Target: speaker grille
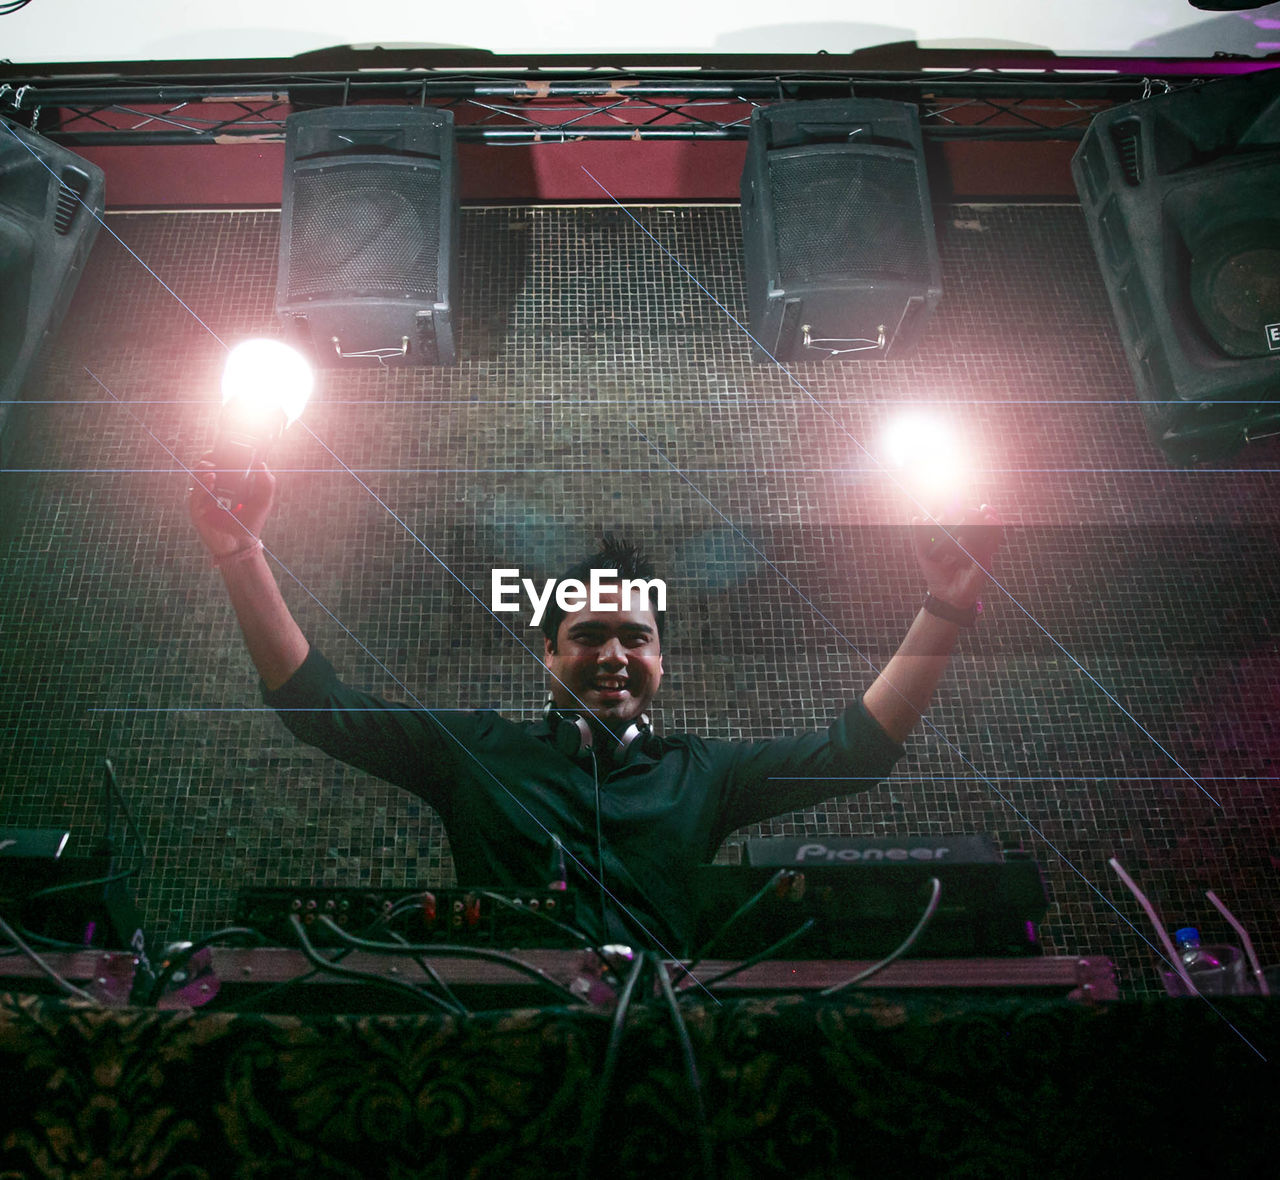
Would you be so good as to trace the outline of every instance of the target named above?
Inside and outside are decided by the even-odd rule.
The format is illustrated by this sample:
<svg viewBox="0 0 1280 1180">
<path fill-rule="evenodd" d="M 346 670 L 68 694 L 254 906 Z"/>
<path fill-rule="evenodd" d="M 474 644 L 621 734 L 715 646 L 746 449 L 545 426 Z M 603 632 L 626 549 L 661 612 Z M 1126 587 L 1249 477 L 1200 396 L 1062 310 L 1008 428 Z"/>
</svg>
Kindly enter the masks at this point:
<svg viewBox="0 0 1280 1180">
<path fill-rule="evenodd" d="M 1201 319 L 1217 344 L 1229 355 L 1240 357 L 1258 357 L 1270 355 L 1267 327 L 1280 321 L 1280 221 L 1258 221 L 1235 225 L 1198 245 L 1191 259 L 1190 280 L 1191 297 Z"/>
<path fill-rule="evenodd" d="M 370 163 L 366 158 L 357 164 L 299 171 L 294 179 L 292 233 L 287 297 L 289 301 L 338 293 L 436 301 L 438 282 L 440 175 L 436 167 Z"/>
<path fill-rule="evenodd" d="M 834 150 L 806 149 L 796 155 L 786 150 L 770 152 L 770 176 L 775 214 L 777 260 L 782 287 L 789 288 L 827 277 L 875 275 L 927 286 L 933 277 L 927 239 L 921 231 L 923 216 L 915 157 L 841 147 Z"/>
</svg>

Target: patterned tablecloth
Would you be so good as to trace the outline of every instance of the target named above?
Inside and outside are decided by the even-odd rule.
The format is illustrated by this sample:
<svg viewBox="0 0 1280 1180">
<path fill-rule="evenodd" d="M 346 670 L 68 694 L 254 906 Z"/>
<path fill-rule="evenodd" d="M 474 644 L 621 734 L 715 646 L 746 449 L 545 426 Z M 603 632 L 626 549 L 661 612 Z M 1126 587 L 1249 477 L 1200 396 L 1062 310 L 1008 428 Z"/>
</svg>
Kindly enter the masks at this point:
<svg viewBox="0 0 1280 1180">
<path fill-rule="evenodd" d="M 0 994 L 0 1176 L 98 1177 L 371 1176 L 703 1175 L 746 1176 L 962 1175 L 1182 1175 L 1200 1158 L 1218 1174 L 1268 1174 L 1280 1052 L 1280 1006 L 1257 998 L 1217 1006 L 1171 1000 L 1084 1005 L 1059 999 L 885 994 L 844 1000 L 796 996 L 681 1002 L 687 1048 L 668 1005 L 651 1001 L 631 1006 L 612 1054 L 610 1011 L 553 1007 L 506 1010 L 465 1017 L 444 1014 L 270 1015 L 248 1012 L 99 1007 L 40 995 Z"/>
</svg>

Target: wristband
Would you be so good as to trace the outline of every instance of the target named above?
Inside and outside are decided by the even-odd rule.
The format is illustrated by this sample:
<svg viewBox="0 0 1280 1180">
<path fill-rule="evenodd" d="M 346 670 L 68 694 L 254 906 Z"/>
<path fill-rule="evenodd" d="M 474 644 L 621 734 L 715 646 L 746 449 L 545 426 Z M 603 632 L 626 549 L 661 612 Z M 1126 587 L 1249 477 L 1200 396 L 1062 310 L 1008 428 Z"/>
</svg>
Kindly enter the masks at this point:
<svg viewBox="0 0 1280 1180">
<path fill-rule="evenodd" d="M 977 601 L 970 607 L 966 609 L 956 607 L 935 596 L 931 593 L 927 593 L 923 606 L 924 611 L 948 622 L 964 627 L 973 626 L 982 610 L 982 601 Z"/>
<path fill-rule="evenodd" d="M 212 559 L 211 564 L 213 568 L 220 569 L 226 566 L 239 563 L 262 551 L 264 547 L 260 538 L 255 538 L 253 542 L 229 553 Z"/>
</svg>

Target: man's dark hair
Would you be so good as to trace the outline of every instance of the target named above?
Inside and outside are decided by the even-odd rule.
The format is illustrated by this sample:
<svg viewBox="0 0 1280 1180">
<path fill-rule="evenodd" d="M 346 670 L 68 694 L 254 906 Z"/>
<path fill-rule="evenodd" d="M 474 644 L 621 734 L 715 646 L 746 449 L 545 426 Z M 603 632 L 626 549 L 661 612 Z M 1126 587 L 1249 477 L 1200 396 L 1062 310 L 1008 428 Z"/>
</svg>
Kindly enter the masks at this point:
<svg viewBox="0 0 1280 1180">
<path fill-rule="evenodd" d="M 656 569 L 652 561 L 632 542 L 607 534 L 602 537 L 599 551 L 595 555 L 583 559 L 564 571 L 557 580 L 557 584 L 572 579 L 589 584 L 592 569 L 616 569 L 618 579 L 648 580 L 656 577 Z M 556 648 L 559 627 L 566 614 L 559 606 L 553 594 L 546 605 L 540 627 L 554 652 Z M 662 634 L 664 612 L 653 608 L 660 642 Z"/>
</svg>

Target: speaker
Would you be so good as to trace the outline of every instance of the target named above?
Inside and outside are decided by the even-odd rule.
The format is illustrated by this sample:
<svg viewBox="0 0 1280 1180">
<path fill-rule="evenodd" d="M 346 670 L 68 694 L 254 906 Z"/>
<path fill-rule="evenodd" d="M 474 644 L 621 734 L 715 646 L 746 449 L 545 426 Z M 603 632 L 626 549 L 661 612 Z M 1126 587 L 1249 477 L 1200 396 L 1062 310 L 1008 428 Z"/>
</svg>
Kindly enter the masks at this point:
<svg viewBox="0 0 1280 1180">
<path fill-rule="evenodd" d="M 0 466 L 9 463 L 11 443 L 6 415 L 62 321 L 97 233 L 106 193 L 102 169 L 22 127 L 0 119 Z"/>
<path fill-rule="evenodd" d="M 942 295 L 941 274 L 917 109 L 912 105 L 878 99 L 790 102 L 753 111 L 741 188 L 745 272 L 754 360 L 810 361 L 837 358 L 884 358 L 913 344 Z"/>
<path fill-rule="evenodd" d="M 1108 111 L 1094 118 L 1072 162 L 1073 177 L 1151 438 L 1175 463 L 1227 457 L 1248 440 L 1280 431 L 1280 129 L 1280 70 L 1274 69 L 1163 94 Z"/>
<path fill-rule="evenodd" d="M 455 363 L 453 310 L 457 281 L 457 169 L 452 112 L 429 109 L 383 106 L 328 108 L 291 115 L 286 121 L 286 155 L 276 305 L 286 336 L 321 365 L 447 365 Z"/>
</svg>

